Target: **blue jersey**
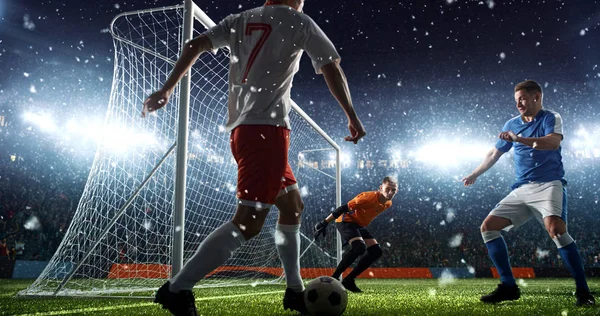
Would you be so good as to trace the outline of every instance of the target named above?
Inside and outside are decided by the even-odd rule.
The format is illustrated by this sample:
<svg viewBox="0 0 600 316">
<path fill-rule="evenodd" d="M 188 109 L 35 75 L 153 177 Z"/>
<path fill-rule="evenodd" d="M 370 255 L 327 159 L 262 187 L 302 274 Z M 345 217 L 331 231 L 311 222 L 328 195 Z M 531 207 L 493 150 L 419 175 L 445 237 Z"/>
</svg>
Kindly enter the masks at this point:
<svg viewBox="0 0 600 316">
<path fill-rule="evenodd" d="M 514 143 L 499 139 L 496 144 L 496 148 L 502 152 L 508 152 L 514 145 L 514 160 L 516 180 L 512 187 L 514 189 L 526 183 L 533 182 L 548 182 L 556 180 L 560 180 L 565 184 L 561 152 L 561 147 L 555 150 L 537 150 L 520 143 Z M 552 133 L 563 135 L 562 119 L 560 115 L 553 111 L 542 109 L 531 122 L 524 122 L 520 116 L 513 118 L 506 123 L 501 131 L 511 131 L 520 137 L 533 138 L 543 137 Z"/>
</svg>

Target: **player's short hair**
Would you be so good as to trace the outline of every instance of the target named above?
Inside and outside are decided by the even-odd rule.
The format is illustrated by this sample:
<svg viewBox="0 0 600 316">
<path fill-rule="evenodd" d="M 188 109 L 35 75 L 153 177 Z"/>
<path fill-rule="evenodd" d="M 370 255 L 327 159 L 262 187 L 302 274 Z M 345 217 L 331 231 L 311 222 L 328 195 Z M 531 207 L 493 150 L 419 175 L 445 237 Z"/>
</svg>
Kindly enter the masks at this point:
<svg viewBox="0 0 600 316">
<path fill-rule="evenodd" d="M 397 184 L 397 182 L 394 178 L 390 176 L 386 176 L 382 181 L 382 184 L 390 183 L 393 184 Z"/>
<path fill-rule="evenodd" d="M 535 81 L 533 80 L 527 80 L 517 84 L 514 89 L 514 93 L 521 90 L 525 90 L 527 93 L 531 94 L 537 92 L 541 94 L 543 93 L 541 86 Z"/>
</svg>

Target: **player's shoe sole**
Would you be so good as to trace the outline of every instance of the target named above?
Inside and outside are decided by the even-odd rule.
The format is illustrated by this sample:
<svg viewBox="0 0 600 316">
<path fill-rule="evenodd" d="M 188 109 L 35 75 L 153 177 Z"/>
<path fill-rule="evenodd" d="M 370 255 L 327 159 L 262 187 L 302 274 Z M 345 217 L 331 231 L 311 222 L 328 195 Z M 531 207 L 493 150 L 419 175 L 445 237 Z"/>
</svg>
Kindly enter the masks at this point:
<svg viewBox="0 0 600 316">
<path fill-rule="evenodd" d="M 359 288 L 357 287 L 354 279 L 344 279 L 341 283 L 346 289 L 346 290 L 356 293 L 364 292 Z"/>
<path fill-rule="evenodd" d="M 296 292 L 289 288 L 287 288 L 285 292 L 283 300 L 283 304 L 284 310 L 288 310 L 296 311 L 304 315 L 309 314 L 304 299 L 304 292 Z"/>
<path fill-rule="evenodd" d="M 520 297 L 520 288 L 516 285 L 512 286 L 508 286 L 503 283 L 498 285 L 498 287 L 494 291 L 487 295 L 481 296 L 480 300 L 484 303 L 492 304 L 499 303 L 503 301 L 509 301 L 518 300 Z"/>
<path fill-rule="evenodd" d="M 165 282 L 158 290 L 155 295 L 154 302 L 162 305 L 162 309 L 168 309 L 173 315 L 178 316 L 199 316 L 195 307 L 195 300 L 192 291 L 183 290 L 178 293 L 171 292 L 169 289 L 170 282 Z"/>
<path fill-rule="evenodd" d="M 581 291 L 577 290 L 575 293 L 577 300 L 575 304 L 577 306 L 594 306 L 595 304 L 595 299 L 589 291 Z"/>
</svg>

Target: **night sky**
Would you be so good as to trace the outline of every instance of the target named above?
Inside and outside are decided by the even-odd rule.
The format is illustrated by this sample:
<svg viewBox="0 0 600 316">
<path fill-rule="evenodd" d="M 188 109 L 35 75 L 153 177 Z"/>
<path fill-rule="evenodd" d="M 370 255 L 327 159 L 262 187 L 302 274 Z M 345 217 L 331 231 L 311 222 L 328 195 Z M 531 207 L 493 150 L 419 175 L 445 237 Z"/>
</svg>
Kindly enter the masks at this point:
<svg viewBox="0 0 600 316">
<path fill-rule="evenodd" d="M 306 1 L 305 10 L 325 31 L 339 50 L 357 110 L 370 136 L 358 146 L 343 146 L 359 155 L 368 155 L 391 146 L 417 146 L 429 140 L 447 136 L 473 137 L 491 147 L 502 124 L 516 113 L 513 98 L 513 85 L 525 79 L 536 79 L 545 89 L 545 106 L 562 114 L 567 132 L 573 133 L 584 125 L 591 139 L 599 135 L 600 97 L 600 2 L 595 0 L 575 1 L 364 1 Z M 178 4 L 178 1 L 104 1 L 93 4 L 81 1 L 2 1 L 0 5 L 0 111 L 9 126 L 0 133 L 0 145 L 12 152 L 33 148 L 52 149 L 58 142 L 29 127 L 22 119 L 23 113 L 40 111 L 61 121 L 70 119 L 103 118 L 110 95 L 114 58 L 113 44 L 108 28 L 113 17 L 122 12 Z M 293 97 L 338 142 L 347 133 L 343 113 L 329 93 L 321 76 L 315 75 L 306 56 L 294 81 Z M 217 22 L 231 13 L 261 5 L 261 1 L 207 1 L 198 5 Z M 70 150 L 89 160 L 93 156 L 95 144 L 81 144 L 63 144 Z"/>
</svg>

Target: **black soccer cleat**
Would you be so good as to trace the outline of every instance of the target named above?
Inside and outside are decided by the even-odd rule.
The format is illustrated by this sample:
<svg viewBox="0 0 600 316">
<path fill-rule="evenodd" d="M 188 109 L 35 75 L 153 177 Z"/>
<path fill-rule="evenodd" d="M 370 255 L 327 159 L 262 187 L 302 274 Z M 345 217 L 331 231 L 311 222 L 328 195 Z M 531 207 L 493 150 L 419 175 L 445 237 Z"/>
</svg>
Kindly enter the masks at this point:
<svg viewBox="0 0 600 316">
<path fill-rule="evenodd" d="M 503 301 L 516 300 L 520 299 L 520 290 L 517 285 L 511 286 L 506 285 L 502 282 L 494 291 L 487 295 L 481 296 L 480 300 L 485 303 L 489 303 L 493 304 L 498 303 Z"/>
<path fill-rule="evenodd" d="M 346 289 L 346 290 L 356 293 L 364 292 L 361 289 L 356 286 L 355 279 L 352 279 L 346 278 L 342 280 L 342 284 Z"/>
<path fill-rule="evenodd" d="M 163 309 L 168 309 L 173 315 L 178 316 L 198 316 L 198 314 L 195 305 L 195 300 L 192 291 L 187 290 L 183 290 L 178 293 L 171 292 L 169 289 L 170 282 L 167 282 L 159 288 L 155 295 L 154 302 L 161 304 Z"/>
<path fill-rule="evenodd" d="M 304 292 L 296 292 L 290 288 L 287 288 L 285 292 L 283 300 L 283 304 L 284 310 L 288 310 L 296 311 L 303 315 L 307 315 L 308 311 L 304 299 Z"/>
<path fill-rule="evenodd" d="M 591 293 L 588 291 L 584 290 L 580 290 L 578 289 L 575 293 L 577 300 L 575 304 L 577 306 L 591 306 L 595 305 L 595 300 Z"/>
</svg>

